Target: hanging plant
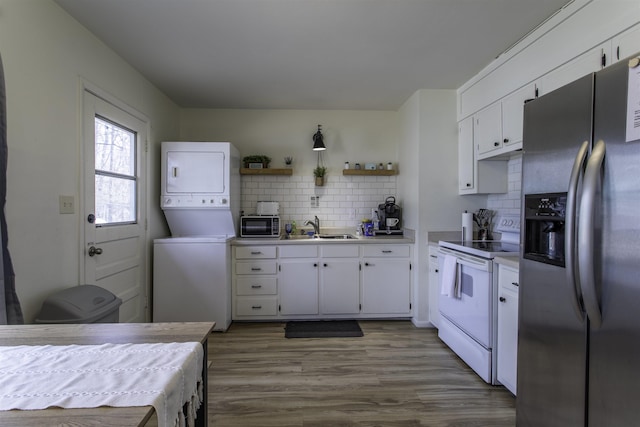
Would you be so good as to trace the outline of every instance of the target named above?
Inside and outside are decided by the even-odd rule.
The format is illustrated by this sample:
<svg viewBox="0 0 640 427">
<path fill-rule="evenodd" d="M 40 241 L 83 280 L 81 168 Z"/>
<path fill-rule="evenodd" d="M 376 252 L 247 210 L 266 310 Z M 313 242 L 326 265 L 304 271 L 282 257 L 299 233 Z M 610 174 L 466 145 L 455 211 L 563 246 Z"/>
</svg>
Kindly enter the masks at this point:
<svg viewBox="0 0 640 427">
<path fill-rule="evenodd" d="M 327 168 L 323 166 L 318 166 L 314 169 L 313 173 L 315 178 L 315 185 L 318 186 L 323 186 L 324 184 L 324 178 L 326 174 Z"/>
</svg>

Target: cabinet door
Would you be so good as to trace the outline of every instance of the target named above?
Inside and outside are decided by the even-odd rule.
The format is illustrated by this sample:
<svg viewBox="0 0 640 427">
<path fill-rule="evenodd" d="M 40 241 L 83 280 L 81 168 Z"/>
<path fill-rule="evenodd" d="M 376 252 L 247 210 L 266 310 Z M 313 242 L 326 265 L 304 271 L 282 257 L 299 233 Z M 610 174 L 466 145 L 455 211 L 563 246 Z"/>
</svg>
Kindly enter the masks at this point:
<svg viewBox="0 0 640 427">
<path fill-rule="evenodd" d="M 500 264 L 499 266 L 498 279 L 499 290 L 497 343 L 498 347 L 497 364 L 497 379 L 508 389 L 515 395 L 516 391 L 517 367 L 518 311 L 518 271 Z"/>
<path fill-rule="evenodd" d="M 523 116 L 525 100 L 535 98 L 535 84 L 530 84 L 520 89 L 502 100 L 502 122 L 503 130 L 502 134 L 504 147 L 509 146 L 517 149 L 522 147 L 523 133 Z"/>
<path fill-rule="evenodd" d="M 599 71 L 602 67 L 602 57 L 606 48 L 604 44 L 581 55 L 557 69 L 552 71 L 541 78 L 540 88 L 542 92 L 541 95 L 548 93 L 580 78 L 592 72 Z"/>
<path fill-rule="evenodd" d="M 362 313 L 367 314 L 410 314 L 411 309 L 410 298 L 411 279 L 410 274 L 410 261 L 401 259 L 372 259 L 365 259 L 362 271 Z"/>
<path fill-rule="evenodd" d="M 323 314 L 356 314 L 360 312 L 360 264 L 359 259 L 322 259 L 320 267 L 320 278 L 321 310 Z"/>
<path fill-rule="evenodd" d="M 311 259 L 298 260 L 292 259 L 290 260 L 282 260 L 279 267 L 278 280 L 280 303 L 280 313 L 283 315 L 317 315 L 319 311 L 318 308 L 318 264 L 317 260 Z"/>
<path fill-rule="evenodd" d="M 440 293 L 437 248 L 429 247 L 429 273 L 428 278 L 429 300 L 429 319 L 432 325 L 437 328 L 439 327 L 439 317 L 438 302 Z"/>
<path fill-rule="evenodd" d="M 635 54 L 640 51 L 640 23 L 620 35 L 612 39 L 612 51 L 613 57 L 611 62 L 616 62 Z"/>
<path fill-rule="evenodd" d="M 497 102 L 481 111 L 476 114 L 475 119 L 475 124 L 473 134 L 473 138 L 477 148 L 477 152 L 479 157 L 492 151 L 502 148 L 502 118 L 501 103 Z"/>
<path fill-rule="evenodd" d="M 470 192 L 474 192 L 475 188 L 475 162 L 474 155 L 473 132 L 473 117 L 469 117 L 459 122 L 458 149 L 458 170 L 459 192 L 463 193 Z"/>
</svg>

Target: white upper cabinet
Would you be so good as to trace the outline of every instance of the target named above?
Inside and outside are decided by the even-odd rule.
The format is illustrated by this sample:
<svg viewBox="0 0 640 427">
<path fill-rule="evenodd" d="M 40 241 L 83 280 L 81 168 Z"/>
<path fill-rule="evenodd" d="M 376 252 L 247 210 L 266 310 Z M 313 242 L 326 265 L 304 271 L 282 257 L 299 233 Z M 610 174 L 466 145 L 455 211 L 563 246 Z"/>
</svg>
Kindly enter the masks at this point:
<svg viewBox="0 0 640 427">
<path fill-rule="evenodd" d="M 478 155 L 478 159 L 489 157 L 491 152 L 500 149 L 502 146 L 502 107 L 500 102 L 497 102 L 475 114 L 474 137 L 474 141 L 476 145 Z"/>
<path fill-rule="evenodd" d="M 611 50 L 612 54 L 611 63 L 624 59 L 632 55 L 640 53 L 640 23 L 630 29 L 612 39 L 611 45 L 612 49 Z"/>
<path fill-rule="evenodd" d="M 458 168 L 459 194 L 463 195 L 470 194 L 478 194 L 503 193 L 507 192 L 507 160 L 477 160 L 476 157 L 475 128 L 474 127 L 475 117 L 470 117 L 459 122 L 458 157 Z"/>
<path fill-rule="evenodd" d="M 479 112 L 475 116 L 474 139 L 477 151 L 477 158 L 480 160 L 503 155 L 522 148 L 523 130 L 523 120 L 524 104 L 526 100 L 535 98 L 536 92 L 536 85 L 532 83 L 523 87 L 499 101 Z"/>
<path fill-rule="evenodd" d="M 547 74 L 541 78 L 540 85 L 540 95 L 548 93 L 580 78 L 590 73 L 601 70 L 606 64 L 607 53 L 611 44 L 605 43 L 579 56 Z"/>
<path fill-rule="evenodd" d="M 512 151 L 522 148 L 523 132 L 523 123 L 524 105 L 527 100 L 535 99 L 536 93 L 536 84 L 530 84 L 505 97 L 502 101 L 502 142 L 504 151 Z"/>
<path fill-rule="evenodd" d="M 475 184 L 475 161 L 474 152 L 473 129 L 473 116 L 459 122 L 458 149 L 458 159 L 459 191 L 461 194 L 476 193 Z"/>
</svg>

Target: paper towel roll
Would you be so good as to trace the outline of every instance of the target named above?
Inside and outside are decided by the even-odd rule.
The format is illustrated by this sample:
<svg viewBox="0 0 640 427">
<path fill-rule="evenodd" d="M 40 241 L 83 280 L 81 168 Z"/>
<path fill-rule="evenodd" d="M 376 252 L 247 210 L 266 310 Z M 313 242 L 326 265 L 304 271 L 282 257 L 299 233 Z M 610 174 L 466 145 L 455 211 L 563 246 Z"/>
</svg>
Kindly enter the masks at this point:
<svg viewBox="0 0 640 427">
<path fill-rule="evenodd" d="M 473 214 L 466 212 L 462 214 L 462 229 L 463 241 L 468 241 L 473 240 Z"/>
</svg>

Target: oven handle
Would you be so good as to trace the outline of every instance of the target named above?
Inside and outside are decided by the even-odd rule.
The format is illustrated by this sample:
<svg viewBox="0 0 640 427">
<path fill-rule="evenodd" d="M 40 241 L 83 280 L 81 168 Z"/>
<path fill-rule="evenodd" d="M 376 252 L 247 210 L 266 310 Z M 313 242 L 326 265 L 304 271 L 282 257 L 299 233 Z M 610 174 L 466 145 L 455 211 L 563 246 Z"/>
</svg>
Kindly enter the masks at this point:
<svg viewBox="0 0 640 427">
<path fill-rule="evenodd" d="M 439 255 L 454 255 L 457 259 L 457 263 L 461 265 L 466 266 L 477 269 L 483 271 L 490 271 L 490 260 L 480 258 L 457 251 L 443 248 L 438 248 Z"/>
</svg>

